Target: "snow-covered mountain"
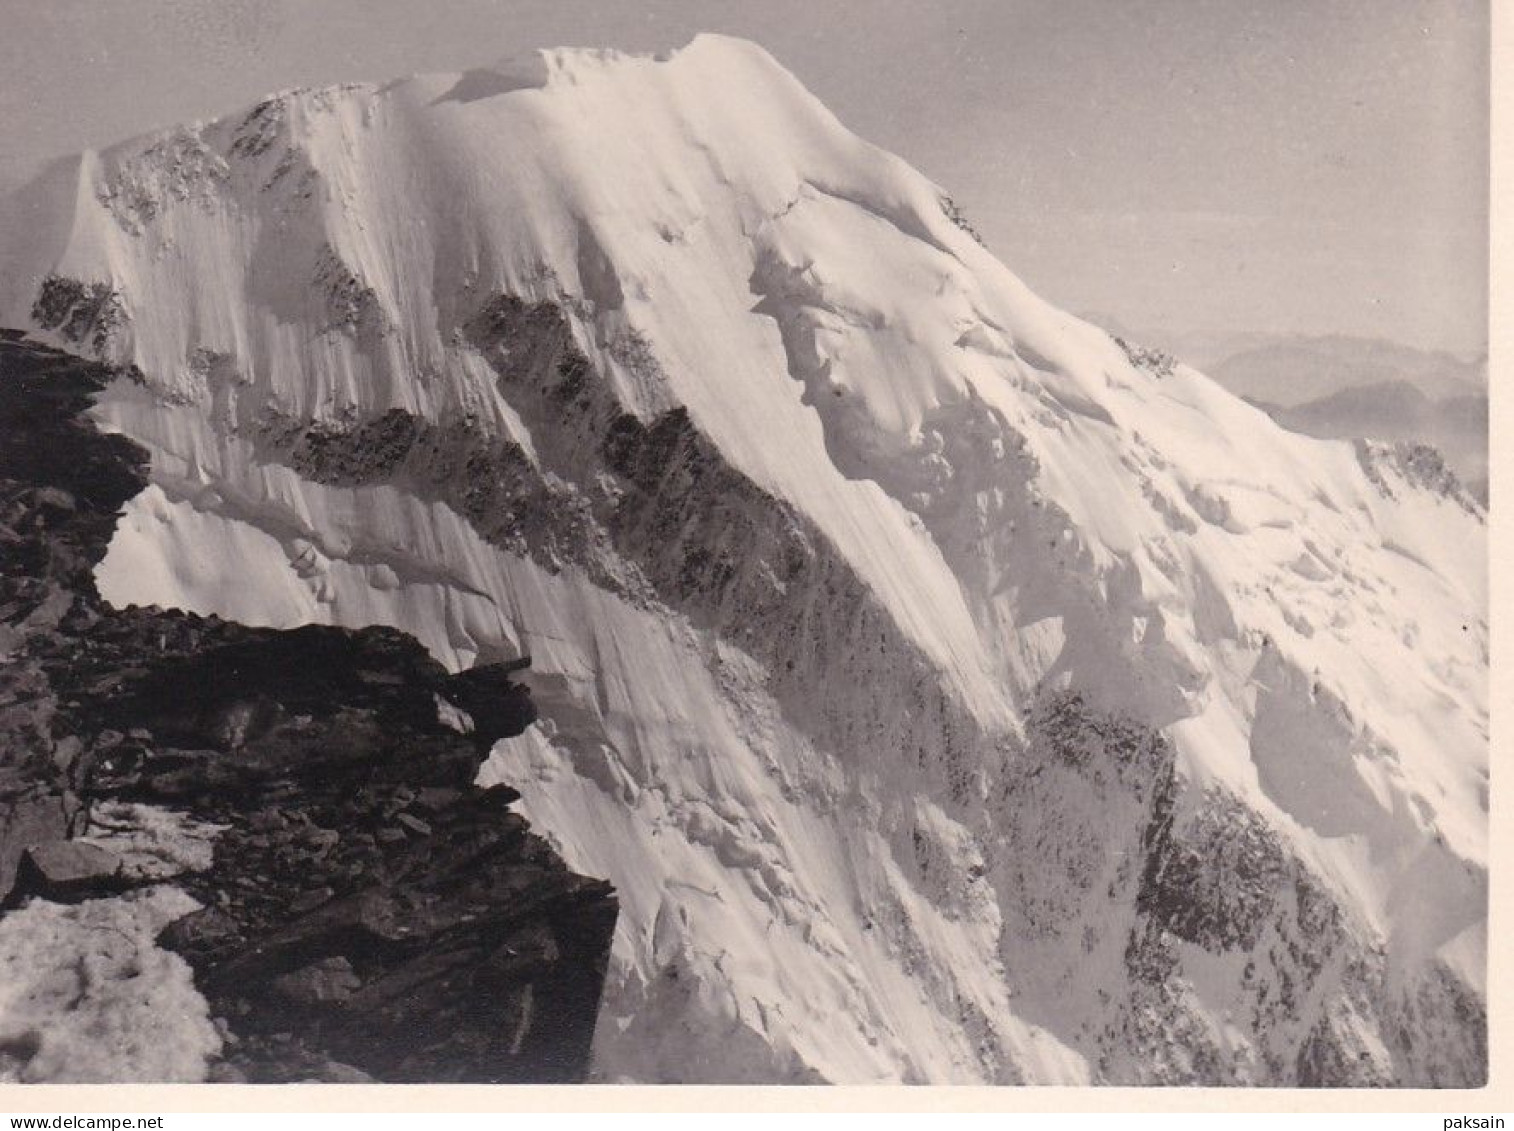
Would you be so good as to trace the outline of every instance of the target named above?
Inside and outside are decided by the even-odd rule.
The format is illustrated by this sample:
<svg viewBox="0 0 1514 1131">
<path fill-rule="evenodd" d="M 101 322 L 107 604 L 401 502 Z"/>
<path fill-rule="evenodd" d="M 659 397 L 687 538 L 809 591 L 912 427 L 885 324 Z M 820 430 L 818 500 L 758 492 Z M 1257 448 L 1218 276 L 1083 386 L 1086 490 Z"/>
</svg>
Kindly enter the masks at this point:
<svg viewBox="0 0 1514 1131">
<path fill-rule="evenodd" d="M 152 451 L 152 485 L 129 505 L 96 580 L 112 602 L 176 606 L 260 625 L 396 625 L 454 669 L 529 653 L 540 723 L 498 746 L 484 774 L 520 789 L 527 817 L 577 871 L 613 881 L 622 909 L 593 1055 L 603 1081 L 1470 1084 L 1485 1076 L 1488 652 L 1484 513 L 1418 452 L 1296 436 L 1207 379 L 1046 305 L 956 224 L 940 187 L 848 131 L 759 47 L 705 35 L 665 59 L 561 49 L 458 75 L 282 94 L 224 121 L 167 131 L 60 164 L 32 189 L 34 222 L 4 251 L 0 322 L 124 367 L 95 416 Z"/>
</svg>

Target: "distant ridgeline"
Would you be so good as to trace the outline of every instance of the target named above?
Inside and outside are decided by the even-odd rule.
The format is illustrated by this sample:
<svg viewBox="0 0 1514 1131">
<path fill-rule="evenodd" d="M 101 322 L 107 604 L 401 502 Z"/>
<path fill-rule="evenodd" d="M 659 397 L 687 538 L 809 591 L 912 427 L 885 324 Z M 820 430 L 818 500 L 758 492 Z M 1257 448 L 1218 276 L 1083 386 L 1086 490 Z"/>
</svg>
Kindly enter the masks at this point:
<svg viewBox="0 0 1514 1131">
<path fill-rule="evenodd" d="M 0 1009 L 0 1077 L 18 1081 L 103 1080 L 568 1082 L 584 1079 L 618 904 L 609 884 L 573 874 L 510 808 L 519 795 L 507 786 L 475 787 L 478 767 L 496 738 L 520 733 L 537 715 L 529 696 L 504 664 L 453 677 L 399 630 L 308 627 L 282 632 L 154 608 L 110 609 L 91 578 L 124 503 L 145 485 L 145 453 L 128 439 L 99 433 L 85 414 L 92 394 L 114 375 L 106 369 L 6 334 L 0 345 L 0 890 L 0 956 L 10 991 Z"/>
</svg>

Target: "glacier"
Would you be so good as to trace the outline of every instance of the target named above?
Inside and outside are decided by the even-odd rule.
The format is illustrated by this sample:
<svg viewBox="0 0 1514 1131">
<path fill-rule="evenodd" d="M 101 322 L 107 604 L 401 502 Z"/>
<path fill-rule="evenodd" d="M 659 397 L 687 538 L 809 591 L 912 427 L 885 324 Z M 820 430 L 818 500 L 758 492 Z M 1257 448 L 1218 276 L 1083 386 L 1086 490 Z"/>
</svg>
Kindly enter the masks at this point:
<svg viewBox="0 0 1514 1131">
<path fill-rule="evenodd" d="M 1486 1077 L 1488 662 L 1486 513 L 1424 452 L 1292 435 L 1185 364 L 1166 365 L 1041 300 L 972 236 L 940 186 L 853 134 L 759 46 L 707 34 L 655 59 L 592 49 L 540 51 L 467 73 L 282 93 L 225 120 L 182 126 L 57 163 L 28 191 L 27 226 L 0 235 L 0 323 L 120 368 L 93 416 L 151 451 L 151 485 L 128 505 L 96 579 L 108 601 L 217 614 L 252 625 L 394 625 L 454 670 L 529 654 L 539 723 L 496 747 L 483 775 L 521 791 L 523 812 L 576 871 L 613 881 L 622 910 L 593 1051 L 602 1082 L 1474 1085 Z"/>
</svg>

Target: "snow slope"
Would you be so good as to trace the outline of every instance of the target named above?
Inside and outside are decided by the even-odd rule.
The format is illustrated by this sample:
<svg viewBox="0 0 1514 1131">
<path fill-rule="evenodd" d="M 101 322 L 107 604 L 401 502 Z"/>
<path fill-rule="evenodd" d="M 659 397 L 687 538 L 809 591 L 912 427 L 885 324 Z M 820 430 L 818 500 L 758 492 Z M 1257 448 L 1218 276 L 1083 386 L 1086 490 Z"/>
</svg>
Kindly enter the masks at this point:
<svg viewBox="0 0 1514 1131">
<path fill-rule="evenodd" d="M 1039 299 L 956 224 L 939 187 L 851 133 L 758 47 L 704 35 L 665 59 L 560 49 L 469 73 L 278 95 L 243 115 L 142 138 L 56 167 L 31 191 L 57 201 L 51 221 L 8 236 L 0 321 L 127 367 L 96 415 L 153 451 L 153 485 L 128 508 L 97 580 L 110 601 L 184 607 L 265 625 L 393 623 L 454 667 L 529 651 L 543 720 L 485 768 L 523 791 L 527 815 L 577 870 L 614 881 L 623 915 L 595 1051 L 603 1080 L 1466 1083 L 1485 1073 L 1487 754 L 1486 527 L 1480 507 L 1416 453 L 1295 436 L 1186 366 L 1166 369 Z"/>
</svg>

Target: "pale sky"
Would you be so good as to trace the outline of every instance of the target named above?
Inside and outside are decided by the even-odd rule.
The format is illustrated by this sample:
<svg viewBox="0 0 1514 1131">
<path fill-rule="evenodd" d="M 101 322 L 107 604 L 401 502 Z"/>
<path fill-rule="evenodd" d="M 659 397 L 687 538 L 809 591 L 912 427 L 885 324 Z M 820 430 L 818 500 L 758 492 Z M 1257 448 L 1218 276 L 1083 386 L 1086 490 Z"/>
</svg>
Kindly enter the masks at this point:
<svg viewBox="0 0 1514 1131">
<path fill-rule="evenodd" d="M 1032 286 L 1058 305 L 1177 335 L 1249 330 L 1360 334 L 1473 354 L 1486 348 L 1488 20 L 1487 0 L 25 0 L 6 0 L 0 39 L 0 193 L 30 177 L 46 159 L 170 124 L 235 111 L 276 88 L 466 69 L 527 47 L 572 44 L 654 51 L 681 45 L 702 29 L 741 35 L 763 44 L 858 133 L 902 155 L 952 193 L 991 248 Z"/>
</svg>

